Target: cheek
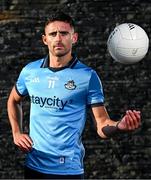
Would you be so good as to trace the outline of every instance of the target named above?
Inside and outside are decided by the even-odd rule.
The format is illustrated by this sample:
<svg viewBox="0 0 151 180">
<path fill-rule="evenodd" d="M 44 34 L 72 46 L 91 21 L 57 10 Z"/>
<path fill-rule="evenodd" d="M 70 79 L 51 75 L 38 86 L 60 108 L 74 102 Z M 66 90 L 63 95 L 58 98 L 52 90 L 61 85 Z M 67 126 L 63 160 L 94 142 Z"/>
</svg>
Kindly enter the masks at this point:
<svg viewBox="0 0 151 180">
<path fill-rule="evenodd" d="M 47 39 L 47 43 L 48 47 L 51 47 L 53 45 L 53 41 L 49 39 Z"/>
<path fill-rule="evenodd" d="M 66 39 L 65 44 L 66 42 L 66 45 L 71 47 L 73 43 L 73 40 L 71 39 Z"/>
<path fill-rule="evenodd" d="M 68 41 L 68 43 L 66 43 L 66 47 L 67 49 L 71 49 L 72 47 L 72 41 Z"/>
</svg>

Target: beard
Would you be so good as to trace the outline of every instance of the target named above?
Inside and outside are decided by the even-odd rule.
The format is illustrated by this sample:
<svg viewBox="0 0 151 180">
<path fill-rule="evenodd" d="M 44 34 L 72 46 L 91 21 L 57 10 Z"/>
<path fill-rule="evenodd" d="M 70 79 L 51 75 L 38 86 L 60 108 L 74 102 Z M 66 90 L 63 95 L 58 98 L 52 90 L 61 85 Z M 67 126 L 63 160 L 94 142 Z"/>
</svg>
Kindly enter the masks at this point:
<svg viewBox="0 0 151 180">
<path fill-rule="evenodd" d="M 67 52 L 55 52 L 55 56 L 60 57 L 62 57 L 68 54 L 70 51 L 65 51 Z"/>
<path fill-rule="evenodd" d="M 51 50 L 51 52 L 54 56 L 61 57 L 62 57 L 68 54 L 71 50 L 70 48 L 68 49 L 64 48 L 62 49 L 58 49 L 60 48 L 56 49 L 54 47 L 53 53 Z"/>
</svg>

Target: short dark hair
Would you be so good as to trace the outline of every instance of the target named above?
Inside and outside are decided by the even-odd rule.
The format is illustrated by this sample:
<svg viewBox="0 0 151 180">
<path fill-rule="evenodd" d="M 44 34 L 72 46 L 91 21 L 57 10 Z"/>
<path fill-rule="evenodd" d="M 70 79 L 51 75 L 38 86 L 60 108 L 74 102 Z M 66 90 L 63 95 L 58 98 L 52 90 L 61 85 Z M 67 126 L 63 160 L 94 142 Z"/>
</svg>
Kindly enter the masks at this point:
<svg viewBox="0 0 151 180">
<path fill-rule="evenodd" d="M 70 26 L 74 28 L 75 26 L 74 22 L 72 18 L 72 17 L 60 10 L 55 11 L 51 12 L 47 18 L 46 22 L 45 23 L 45 27 L 50 23 L 54 21 L 61 21 L 66 22 L 70 24 Z"/>
</svg>

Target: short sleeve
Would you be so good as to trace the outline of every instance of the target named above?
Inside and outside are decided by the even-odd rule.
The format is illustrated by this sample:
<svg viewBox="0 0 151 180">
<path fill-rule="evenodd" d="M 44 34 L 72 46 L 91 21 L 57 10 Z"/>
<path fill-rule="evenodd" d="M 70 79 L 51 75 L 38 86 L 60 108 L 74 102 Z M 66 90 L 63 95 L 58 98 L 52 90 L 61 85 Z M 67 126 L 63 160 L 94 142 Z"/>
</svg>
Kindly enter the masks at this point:
<svg viewBox="0 0 151 180">
<path fill-rule="evenodd" d="M 92 71 L 91 77 L 89 83 L 88 91 L 87 102 L 88 105 L 98 105 L 96 104 L 103 105 L 104 103 L 104 97 L 102 84 L 100 79 L 95 71 Z"/>
<path fill-rule="evenodd" d="M 21 96 L 25 96 L 29 94 L 28 93 L 25 82 L 25 70 L 24 67 L 20 74 L 18 78 L 15 86 L 16 88 L 17 93 Z"/>
</svg>

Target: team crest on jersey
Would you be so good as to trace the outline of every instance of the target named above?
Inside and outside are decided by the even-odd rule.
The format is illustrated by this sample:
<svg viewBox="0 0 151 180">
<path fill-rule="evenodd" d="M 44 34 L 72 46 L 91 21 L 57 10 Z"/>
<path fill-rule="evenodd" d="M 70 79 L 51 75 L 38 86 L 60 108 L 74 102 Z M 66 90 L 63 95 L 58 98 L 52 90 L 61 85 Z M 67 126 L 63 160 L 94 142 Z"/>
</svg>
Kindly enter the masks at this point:
<svg viewBox="0 0 151 180">
<path fill-rule="evenodd" d="M 72 80 L 70 80 L 64 85 L 66 89 L 70 90 L 74 90 L 76 87 L 75 82 Z"/>
</svg>

